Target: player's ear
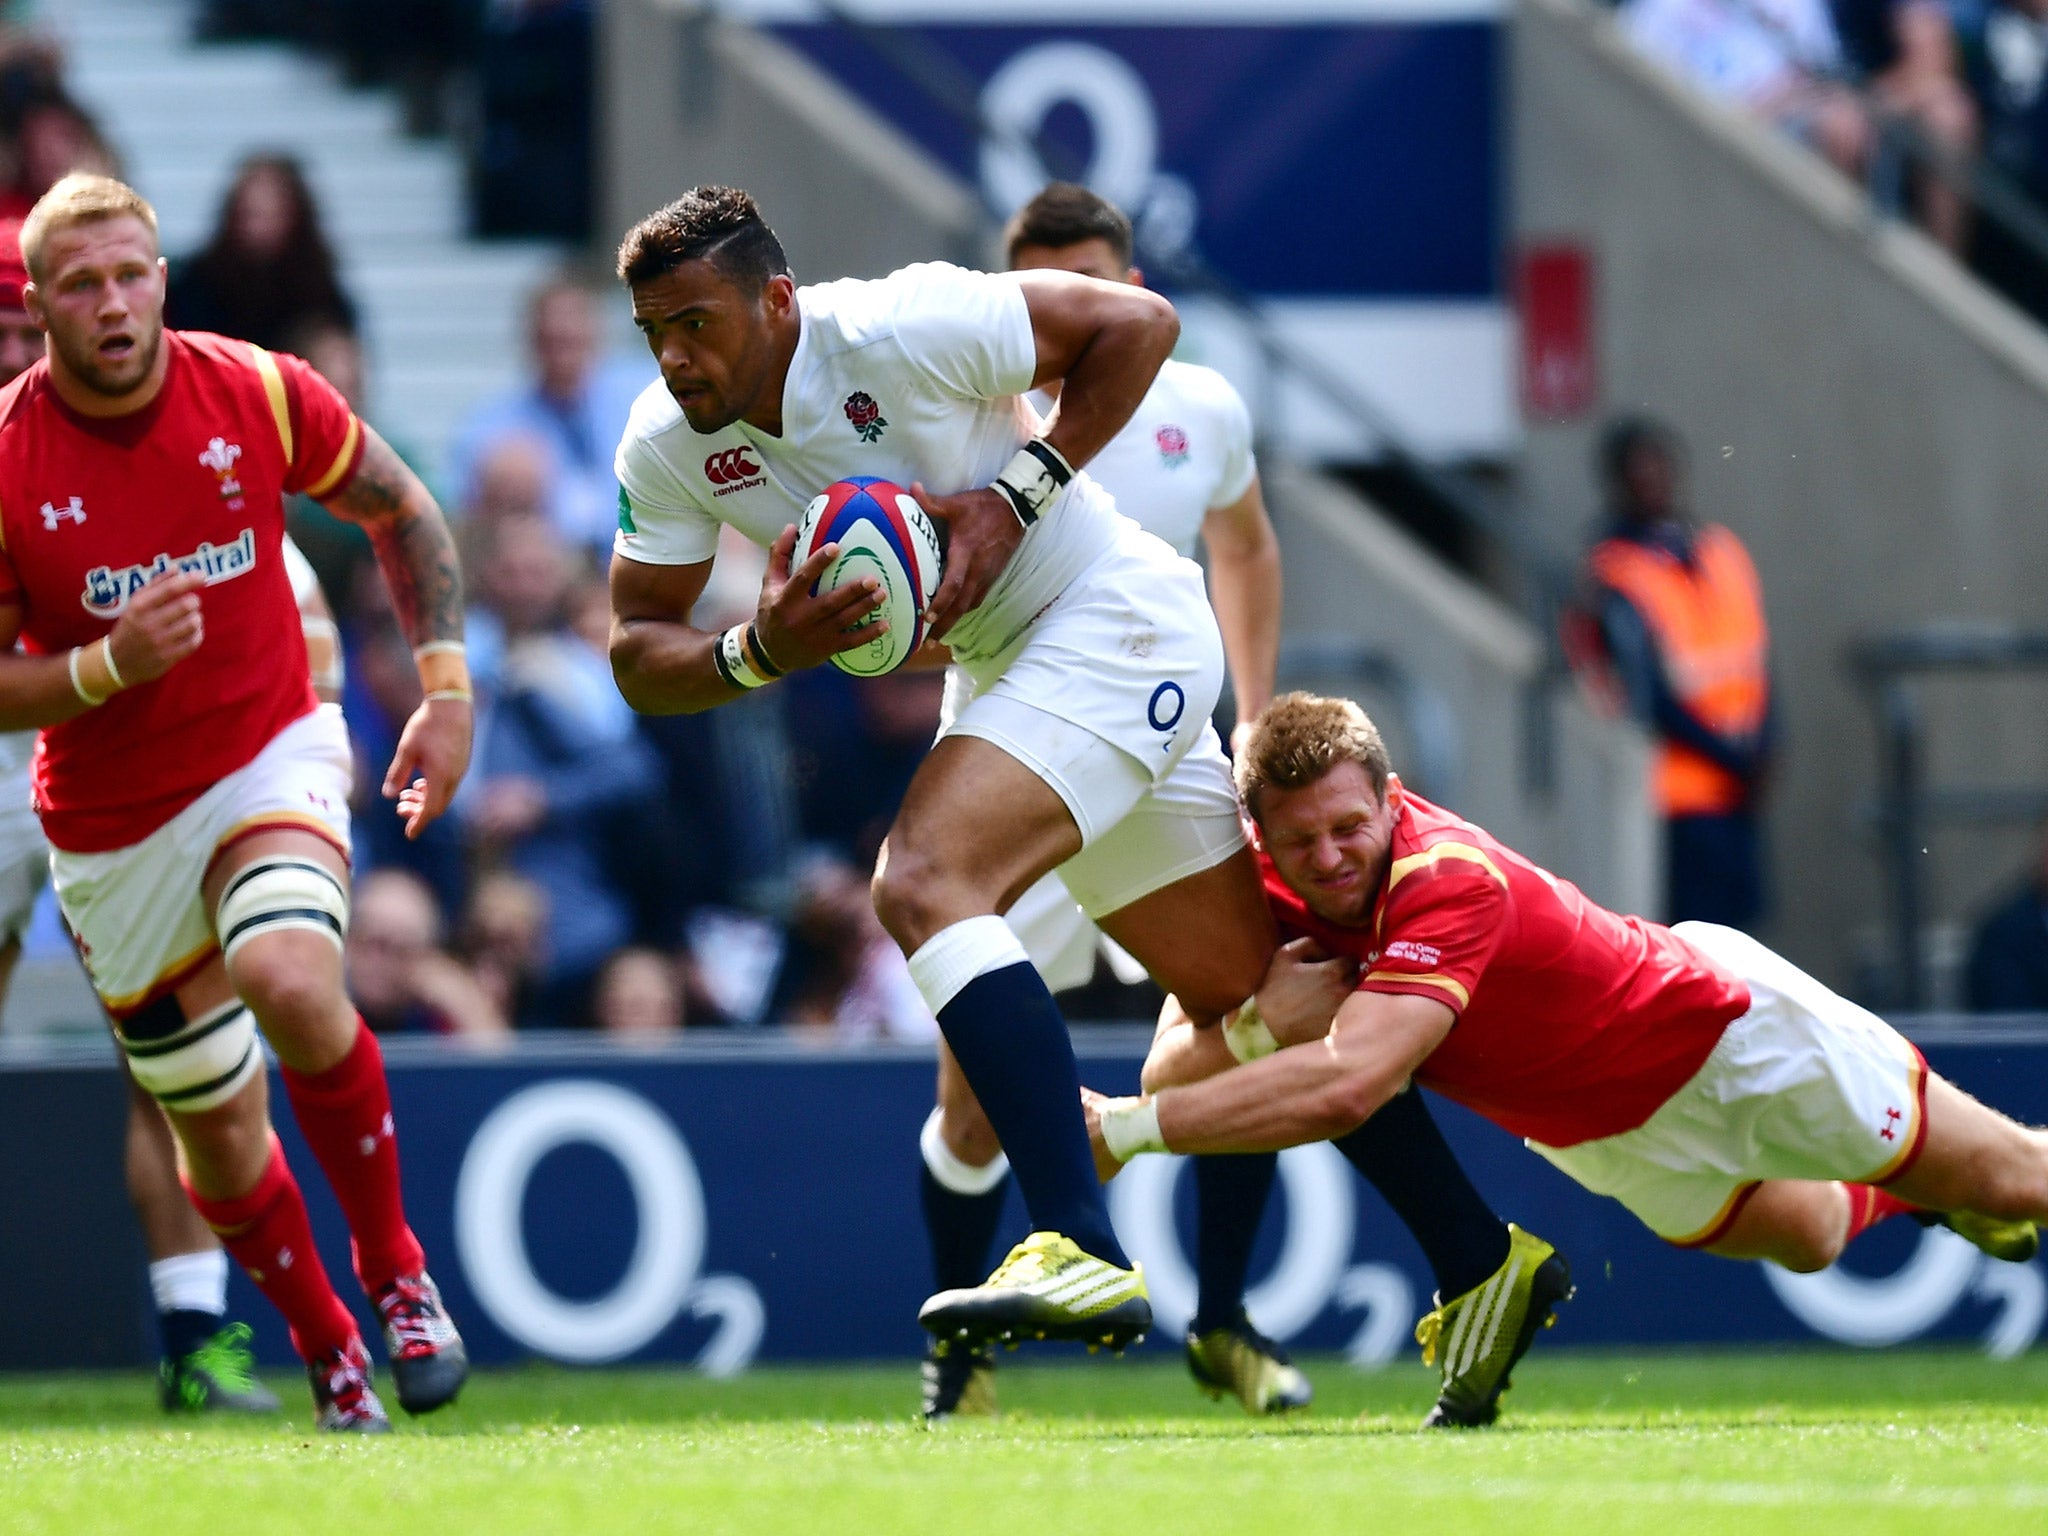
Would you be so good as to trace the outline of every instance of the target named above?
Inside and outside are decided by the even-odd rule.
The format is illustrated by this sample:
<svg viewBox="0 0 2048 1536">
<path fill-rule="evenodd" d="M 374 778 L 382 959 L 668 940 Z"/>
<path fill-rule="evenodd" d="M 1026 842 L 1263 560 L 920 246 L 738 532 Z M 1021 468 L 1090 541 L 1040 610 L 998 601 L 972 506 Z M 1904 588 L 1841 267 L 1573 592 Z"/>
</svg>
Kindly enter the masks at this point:
<svg viewBox="0 0 2048 1536">
<path fill-rule="evenodd" d="M 766 286 L 764 297 L 765 306 L 771 314 L 781 317 L 794 310 L 796 285 L 789 274 L 778 273 L 771 276 Z"/>
<path fill-rule="evenodd" d="M 1125 281 L 1131 285 L 1143 287 L 1145 282 L 1142 270 L 1133 264 L 1128 270 Z"/>
<path fill-rule="evenodd" d="M 31 280 L 22 289 L 23 307 L 37 327 L 47 332 L 48 328 L 46 312 L 44 306 L 42 296 L 35 282 Z"/>
<path fill-rule="evenodd" d="M 1404 788 L 1397 773 L 1389 772 L 1383 802 L 1390 812 L 1399 813 L 1404 797 Z"/>
</svg>

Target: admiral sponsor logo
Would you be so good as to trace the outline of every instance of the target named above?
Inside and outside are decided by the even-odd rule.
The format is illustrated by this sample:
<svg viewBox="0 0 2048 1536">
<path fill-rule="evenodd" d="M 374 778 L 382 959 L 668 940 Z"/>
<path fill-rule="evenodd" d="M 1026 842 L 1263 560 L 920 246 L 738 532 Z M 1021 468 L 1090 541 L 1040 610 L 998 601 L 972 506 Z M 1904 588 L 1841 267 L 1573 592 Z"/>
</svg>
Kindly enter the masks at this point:
<svg viewBox="0 0 2048 1536">
<path fill-rule="evenodd" d="M 1434 946 L 1403 940 L 1397 940 L 1386 946 L 1384 953 L 1386 958 L 1393 960 L 1401 960 L 1424 966 L 1435 967 L 1441 961 L 1441 950 Z"/>
<path fill-rule="evenodd" d="M 47 501 L 39 508 L 46 531 L 54 531 L 66 521 L 76 524 L 84 524 L 87 516 L 80 497 L 72 495 L 65 506 L 59 507 Z"/>
<path fill-rule="evenodd" d="M 751 447 L 745 445 L 711 454 L 704 462 L 704 475 L 717 489 L 713 495 L 723 496 L 764 484 L 765 478 L 762 467 L 754 457 Z"/>
<path fill-rule="evenodd" d="M 231 580 L 256 568 L 257 554 L 253 528 L 245 528 L 231 544 L 219 545 L 204 541 L 190 554 L 175 557 L 161 552 L 146 564 L 134 564 L 118 569 L 100 565 L 86 572 L 81 604 L 93 616 L 110 620 L 124 611 L 135 593 L 151 581 L 175 570 L 202 575 L 208 587 Z"/>
</svg>

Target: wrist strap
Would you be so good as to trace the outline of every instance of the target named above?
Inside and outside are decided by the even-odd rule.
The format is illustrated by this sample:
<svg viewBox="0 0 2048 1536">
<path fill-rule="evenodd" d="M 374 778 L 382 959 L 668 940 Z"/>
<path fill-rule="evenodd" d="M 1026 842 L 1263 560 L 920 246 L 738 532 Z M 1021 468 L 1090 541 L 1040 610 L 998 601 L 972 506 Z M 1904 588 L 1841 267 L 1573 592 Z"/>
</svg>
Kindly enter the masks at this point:
<svg viewBox="0 0 2048 1536">
<path fill-rule="evenodd" d="M 1225 1042 L 1234 1058 L 1241 1063 L 1247 1063 L 1272 1054 L 1281 1046 L 1261 1017 L 1254 996 L 1225 1017 L 1222 1026 Z"/>
<path fill-rule="evenodd" d="M 763 686 L 773 679 L 756 668 L 747 642 L 754 625 L 747 623 L 734 625 L 719 636 L 713 647 L 712 658 L 719 675 L 728 685 L 741 690 L 751 690 Z"/>
<path fill-rule="evenodd" d="M 1074 471 L 1062 454 L 1045 439 L 1027 440 L 1000 473 L 991 486 L 1008 500 L 1023 526 L 1028 529 L 1038 520 L 1044 508 L 1073 477 Z"/>
<path fill-rule="evenodd" d="M 1100 1112 L 1100 1125 L 1104 1141 L 1110 1152 L 1120 1162 L 1127 1162 L 1139 1153 L 1167 1151 L 1159 1126 L 1157 1099 L 1152 1097 L 1118 1099 Z"/>
<path fill-rule="evenodd" d="M 466 646 L 460 640 L 438 640 L 425 643 L 415 648 L 413 653 L 424 693 L 430 698 L 456 692 L 467 696 L 471 690 L 471 681 L 466 659 Z"/>
<path fill-rule="evenodd" d="M 71 649 L 67 658 L 70 679 L 76 695 L 90 707 L 97 707 L 126 686 L 112 661 L 110 639 L 103 637 L 99 641 Z"/>
</svg>

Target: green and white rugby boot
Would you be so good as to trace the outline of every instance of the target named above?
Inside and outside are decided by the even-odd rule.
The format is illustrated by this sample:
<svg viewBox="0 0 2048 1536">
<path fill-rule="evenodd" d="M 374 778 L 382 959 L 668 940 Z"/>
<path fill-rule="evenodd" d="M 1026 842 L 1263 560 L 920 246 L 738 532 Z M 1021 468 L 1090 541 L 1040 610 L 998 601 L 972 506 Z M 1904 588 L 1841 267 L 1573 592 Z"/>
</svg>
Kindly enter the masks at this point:
<svg viewBox="0 0 2048 1536">
<path fill-rule="evenodd" d="M 983 1348 L 993 1343 L 1014 1344 L 1026 1340 L 1069 1340 L 1119 1350 L 1142 1339 L 1153 1319 L 1141 1265 L 1125 1269 L 1093 1256 L 1059 1233 L 1041 1230 L 1017 1245 L 982 1285 L 936 1293 L 923 1304 L 918 1319 L 944 1351 Z"/>
<path fill-rule="evenodd" d="M 1510 1373 L 1540 1329 L 1555 1323 L 1554 1308 L 1575 1294 L 1566 1260 L 1550 1244 L 1510 1223 L 1510 1253 L 1500 1269 L 1480 1285 L 1447 1303 L 1443 1302 L 1418 1322 L 1415 1337 L 1422 1347 L 1424 1363 L 1440 1368 L 1443 1387 L 1424 1427 L 1480 1427 L 1496 1421 L 1500 1398 L 1510 1385 Z"/>
</svg>

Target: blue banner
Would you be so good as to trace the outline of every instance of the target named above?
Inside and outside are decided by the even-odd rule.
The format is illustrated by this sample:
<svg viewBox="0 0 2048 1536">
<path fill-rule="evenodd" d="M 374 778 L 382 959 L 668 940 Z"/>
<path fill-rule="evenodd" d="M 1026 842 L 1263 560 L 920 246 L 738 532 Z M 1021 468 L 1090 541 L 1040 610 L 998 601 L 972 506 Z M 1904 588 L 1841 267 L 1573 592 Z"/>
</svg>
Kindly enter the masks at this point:
<svg viewBox="0 0 2048 1536">
<path fill-rule="evenodd" d="M 915 1052 L 841 1053 L 778 1045 L 620 1053 L 590 1043 L 527 1045 L 495 1059 L 452 1054 L 430 1043 L 396 1042 L 388 1052 L 410 1214 L 477 1360 L 692 1361 L 720 1373 L 760 1361 L 909 1357 L 924 1345 L 914 1314 L 931 1286 L 918 1202 L 917 1132 L 931 1104 L 933 1063 Z M 2048 1296 L 2040 1266 L 1996 1264 L 1950 1234 L 1895 1220 L 1866 1235 L 1836 1269 L 1812 1278 L 1675 1250 L 1477 1117 L 1437 1100 L 1438 1116 L 1476 1182 L 1501 1213 L 1558 1244 L 1580 1284 L 1549 1342 L 1618 1345 L 1979 1338 L 1997 1354 L 2028 1348 L 2041 1332 Z M 48 1308 L 9 1309 L 35 1333 L 0 1338 L 0 1367 L 109 1364 L 146 1349 L 139 1246 L 117 1190 L 121 1089 L 109 1066 L 0 1073 L 0 1120 L 14 1148 L 5 1211 L 10 1233 L 36 1237 L 33 1262 L 15 1267 L 90 1323 L 46 1328 Z M 1364 1364 L 1403 1355 L 1432 1284 L 1408 1234 L 1332 1149 L 1319 1145 L 1287 1152 L 1253 1269 L 1252 1316 L 1293 1349 L 1342 1350 Z M 1177 1158 L 1139 1158 L 1110 1188 L 1119 1233 L 1146 1265 L 1161 1323 L 1147 1348 L 1172 1348 L 1192 1302 L 1191 1183 Z M 2048 1119 L 2048 1037 L 1986 1034 L 1923 1042 L 1937 1071 L 2035 1124 Z M 330 1269 L 349 1291 L 347 1239 L 330 1194 L 288 1121 L 282 1129 Z M 1126 1038 L 1083 1046 L 1083 1078 L 1111 1092 L 1134 1086 L 1143 1044 Z M 269 1361 L 291 1359 L 283 1325 L 240 1276 L 233 1299 Z M 1004 1243 L 1026 1230 L 1013 1195 Z"/>
</svg>

